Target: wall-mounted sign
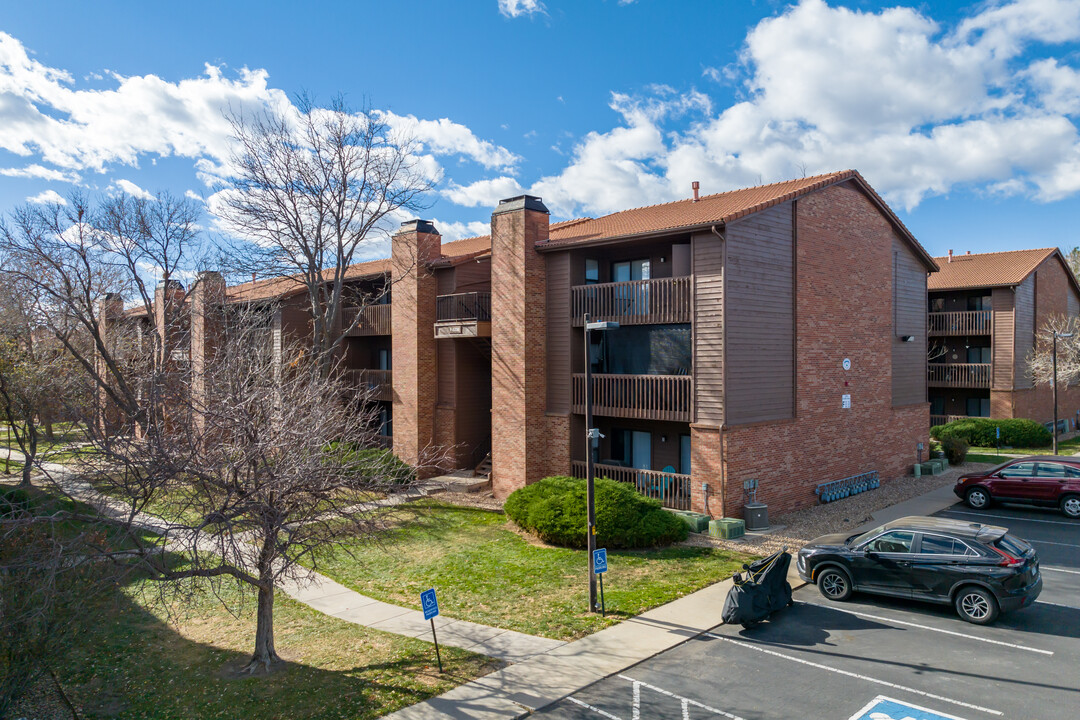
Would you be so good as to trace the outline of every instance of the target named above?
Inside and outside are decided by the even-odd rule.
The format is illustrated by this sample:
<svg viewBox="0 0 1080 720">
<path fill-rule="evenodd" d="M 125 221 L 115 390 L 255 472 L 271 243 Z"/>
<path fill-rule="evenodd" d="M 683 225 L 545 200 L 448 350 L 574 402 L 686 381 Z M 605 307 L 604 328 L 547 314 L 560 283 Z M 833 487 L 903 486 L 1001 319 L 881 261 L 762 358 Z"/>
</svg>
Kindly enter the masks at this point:
<svg viewBox="0 0 1080 720">
<path fill-rule="evenodd" d="M 849 358 L 844 358 L 842 362 L 842 366 L 845 371 L 850 370 L 851 366 L 851 362 Z"/>
<path fill-rule="evenodd" d="M 842 394 L 842 409 L 851 409 L 851 394 Z"/>
</svg>

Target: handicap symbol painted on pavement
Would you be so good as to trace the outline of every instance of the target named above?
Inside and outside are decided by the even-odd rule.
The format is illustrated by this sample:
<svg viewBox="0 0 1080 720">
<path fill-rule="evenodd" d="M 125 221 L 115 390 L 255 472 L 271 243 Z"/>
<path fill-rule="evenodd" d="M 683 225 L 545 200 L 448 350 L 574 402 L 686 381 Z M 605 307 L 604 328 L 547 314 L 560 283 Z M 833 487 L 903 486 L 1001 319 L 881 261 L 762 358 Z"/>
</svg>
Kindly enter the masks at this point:
<svg viewBox="0 0 1080 720">
<path fill-rule="evenodd" d="M 429 620 L 438 615 L 439 615 L 439 609 L 435 591 L 433 588 L 425 591 L 421 595 L 421 602 L 425 620 Z"/>
<path fill-rule="evenodd" d="M 931 710 L 879 695 L 848 720 L 965 720 L 956 716 Z"/>
<path fill-rule="evenodd" d="M 608 571 L 607 554 L 605 548 L 602 548 L 594 550 L 593 555 L 594 573 L 598 574 Z"/>
</svg>

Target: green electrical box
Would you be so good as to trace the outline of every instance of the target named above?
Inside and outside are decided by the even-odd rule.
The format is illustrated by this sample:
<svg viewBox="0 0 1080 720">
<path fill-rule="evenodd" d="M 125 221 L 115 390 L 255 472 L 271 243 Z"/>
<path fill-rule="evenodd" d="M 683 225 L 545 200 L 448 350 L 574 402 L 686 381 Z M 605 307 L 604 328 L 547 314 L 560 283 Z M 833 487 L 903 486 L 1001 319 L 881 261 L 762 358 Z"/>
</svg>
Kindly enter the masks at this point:
<svg viewBox="0 0 1080 720">
<path fill-rule="evenodd" d="M 745 532 L 744 520 L 733 518 L 720 518 L 709 522 L 709 533 L 711 536 L 725 539 L 736 539 L 744 536 Z"/>
</svg>

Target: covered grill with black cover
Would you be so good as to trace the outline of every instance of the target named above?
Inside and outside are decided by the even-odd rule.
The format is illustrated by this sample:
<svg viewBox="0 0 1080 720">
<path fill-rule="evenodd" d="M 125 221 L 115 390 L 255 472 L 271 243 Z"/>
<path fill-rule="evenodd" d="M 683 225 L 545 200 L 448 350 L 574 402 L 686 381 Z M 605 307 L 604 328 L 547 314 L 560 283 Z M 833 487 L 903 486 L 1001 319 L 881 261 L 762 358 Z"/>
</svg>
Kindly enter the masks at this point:
<svg viewBox="0 0 1080 720">
<path fill-rule="evenodd" d="M 787 578 L 791 557 L 785 548 L 781 551 L 748 565 L 744 565 L 745 577 L 738 573 L 733 577 L 734 585 L 728 593 L 721 616 L 725 624 L 741 624 L 746 628 L 762 621 L 774 612 L 792 604 L 792 590 Z"/>
</svg>

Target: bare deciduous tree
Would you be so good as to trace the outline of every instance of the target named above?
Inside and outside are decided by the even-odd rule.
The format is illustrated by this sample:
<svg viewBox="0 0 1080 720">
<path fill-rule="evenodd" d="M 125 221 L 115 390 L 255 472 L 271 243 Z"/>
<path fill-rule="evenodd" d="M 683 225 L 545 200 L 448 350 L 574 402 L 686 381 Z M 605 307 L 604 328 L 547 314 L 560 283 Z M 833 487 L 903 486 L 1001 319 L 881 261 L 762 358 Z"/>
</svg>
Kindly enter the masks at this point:
<svg viewBox="0 0 1080 720">
<path fill-rule="evenodd" d="M 1037 332 L 1034 346 L 1027 356 L 1029 370 L 1035 384 L 1048 385 L 1052 384 L 1054 376 L 1054 335 L 1058 334 L 1057 345 L 1057 381 L 1062 386 L 1072 386 L 1080 384 L 1080 318 L 1057 315 L 1049 318 Z"/>
<path fill-rule="evenodd" d="M 234 115 L 230 118 L 238 148 L 231 161 L 236 176 L 231 187 L 221 194 L 222 203 L 214 209 L 234 233 L 253 242 L 255 246 L 233 254 L 230 263 L 239 272 L 257 272 L 260 277 L 287 278 L 305 290 L 312 322 L 312 347 L 322 373 L 329 373 L 346 334 L 360 322 L 360 316 L 341 318 L 348 268 L 389 236 L 389 223 L 403 212 L 422 209 L 431 184 L 416 156 L 416 143 L 406 134 L 390 127 L 375 110 L 352 111 L 339 97 L 328 107 L 317 107 L 309 97 L 299 97 L 296 113 L 270 112 L 252 117 Z M 351 298 L 359 306 L 378 298 Z"/>
</svg>

